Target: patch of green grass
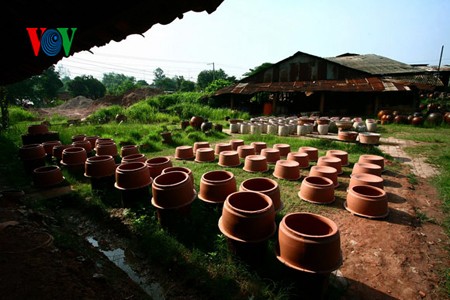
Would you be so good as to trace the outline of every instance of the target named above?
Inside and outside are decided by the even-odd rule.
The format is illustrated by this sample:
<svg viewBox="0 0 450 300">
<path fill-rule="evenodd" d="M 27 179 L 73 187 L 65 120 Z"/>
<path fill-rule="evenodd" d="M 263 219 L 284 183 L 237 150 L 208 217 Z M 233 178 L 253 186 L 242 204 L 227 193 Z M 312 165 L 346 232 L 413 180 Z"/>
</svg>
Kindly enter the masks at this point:
<svg viewBox="0 0 450 300">
<path fill-rule="evenodd" d="M 407 178 L 408 182 L 412 185 L 416 185 L 418 184 L 418 180 L 416 175 L 412 173 L 409 173 L 407 176 Z"/>
<path fill-rule="evenodd" d="M 20 122 L 27 121 L 34 121 L 37 119 L 37 115 L 34 113 L 21 107 L 15 106 L 10 106 L 8 109 L 9 115 L 9 119 L 10 125 L 13 125 Z"/>
</svg>

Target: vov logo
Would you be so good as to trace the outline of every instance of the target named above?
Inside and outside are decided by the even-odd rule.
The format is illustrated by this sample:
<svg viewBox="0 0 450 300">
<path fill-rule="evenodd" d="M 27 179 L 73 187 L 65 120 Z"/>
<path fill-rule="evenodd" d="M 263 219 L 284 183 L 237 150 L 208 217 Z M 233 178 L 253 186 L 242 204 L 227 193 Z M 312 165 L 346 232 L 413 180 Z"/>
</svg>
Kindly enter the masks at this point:
<svg viewBox="0 0 450 300">
<path fill-rule="evenodd" d="M 54 29 L 40 28 L 26 28 L 28 33 L 35 56 L 39 55 L 40 48 L 44 54 L 48 56 L 55 56 L 61 52 L 63 48 L 65 56 L 69 56 L 71 48 L 75 33 L 78 28 L 59 28 Z M 69 38 L 69 29 L 71 30 L 71 34 Z M 40 36 L 39 38 L 38 31 L 40 31 Z"/>
</svg>

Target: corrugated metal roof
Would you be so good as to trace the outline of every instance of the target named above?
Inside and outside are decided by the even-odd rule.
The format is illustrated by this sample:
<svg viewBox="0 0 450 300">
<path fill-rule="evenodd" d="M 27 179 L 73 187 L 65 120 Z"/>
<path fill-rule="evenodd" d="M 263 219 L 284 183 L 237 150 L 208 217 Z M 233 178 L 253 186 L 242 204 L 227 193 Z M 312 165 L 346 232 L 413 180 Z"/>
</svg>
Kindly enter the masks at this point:
<svg viewBox="0 0 450 300">
<path fill-rule="evenodd" d="M 254 94 L 258 92 L 310 92 L 323 91 L 346 92 L 375 92 L 398 91 L 410 91 L 410 87 L 393 82 L 386 81 L 376 77 L 371 77 L 369 78 L 339 80 L 304 81 L 284 82 L 256 83 L 240 83 L 218 90 L 215 94 L 215 96 L 226 94 Z"/>
<path fill-rule="evenodd" d="M 425 72 L 423 70 L 404 63 L 385 57 L 373 54 L 368 54 L 364 55 L 346 55 L 335 57 L 330 57 L 325 59 L 342 65 L 348 67 L 362 71 L 366 72 L 372 75 L 385 75 L 404 74 L 413 73 L 417 74 Z"/>
</svg>

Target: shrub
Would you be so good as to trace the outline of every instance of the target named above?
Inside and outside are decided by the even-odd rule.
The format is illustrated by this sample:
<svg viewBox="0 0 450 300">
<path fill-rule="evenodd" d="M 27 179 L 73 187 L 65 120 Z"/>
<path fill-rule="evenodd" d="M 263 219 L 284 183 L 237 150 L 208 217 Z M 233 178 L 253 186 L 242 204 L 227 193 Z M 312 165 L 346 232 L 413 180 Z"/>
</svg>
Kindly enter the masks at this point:
<svg viewBox="0 0 450 300">
<path fill-rule="evenodd" d="M 89 122 L 90 121 L 94 123 L 107 123 L 114 120 L 117 114 L 121 114 L 125 111 L 124 110 L 121 106 L 117 105 L 113 105 L 105 108 L 102 108 L 96 111 L 87 118 Z"/>
<path fill-rule="evenodd" d="M 33 113 L 20 107 L 14 106 L 12 106 L 8 108 L 9 116 L 9 120 L 10 124 L 13 124 L 24 121 L 31 121 L 36 120 L 37 116 Z"/>
</svg>

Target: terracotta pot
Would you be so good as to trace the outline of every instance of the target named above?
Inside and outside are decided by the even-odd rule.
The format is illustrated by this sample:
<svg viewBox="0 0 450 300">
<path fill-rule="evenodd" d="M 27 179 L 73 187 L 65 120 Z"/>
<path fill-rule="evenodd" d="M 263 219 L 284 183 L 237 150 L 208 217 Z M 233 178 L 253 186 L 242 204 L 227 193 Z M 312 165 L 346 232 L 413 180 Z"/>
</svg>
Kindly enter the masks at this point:
<svg viewBox="0 0 450 300">
<path fill-rule="evenodd" d="M 53 148 L 54 146 L 58 146 L 62 145 L 61 141 L 57 140 L 53 141 L 47 141 L 42 143 L 42 144 L 47 155 L 47 157 L 49 157 L 53 156 Z"/>
<path fill-rule="evenodd" d="M 233 150 L 231 144 L 229 143 L 217 143 L 215 146 L 215 155 L 219 155 L 221 153 L 219 152 Z"/>
<path fill-rule="evenodd" d="M 354 173 L 356 174 L 352 174 L 350 180 L 349 184 L 349 188 L 350 188 L 357 185 L 368 185 L 376 187 L 383 189 L 384 187 L 384 181 L 382 177 L 367 173 Z"/>
<path fill-rule="evenodd" d="M 240 165 L 241 165 L 241 163 L 238 152 L 233 150 L 234 151 L 224 151 L 220 152 L 219 156 L 219 160 L 218 164 L 223 167 L 236 167 Z"/>
<path fill-rule="evenodd" d="M 85 164 L 85 171 L 84 175 L 89 178 L 98 178 L 107 177 L 115 175 L 116 165 L 113 157 L 109 155 L 101 155 L 99 156 L 95 156 L 87 158 Z"/>
<path fill-rule="evenodd" d="M 171 158 L 161 156 L 160 157 L 156 157 L 149 159 L 145 162 L 148 168 L 149 168 L 150 174 L 151 177 L 154 178 L 162 173 L 163 170 L 168 167 L 172 167 L 173 165 L 170 159 Z"/>
<path fill-rule="evenodd" d="M 381 177 L 382 171 L 381 167 L 378 165 L 370 163 L 361 163 L 357 162 L 359 163 L 355 163 L 352 170 L 352 174 L 362 173 L 366 173 L 375 175 Z"/>
<path fill-rule="evenodd" d="M 73 145 L 57 145 L 53 147 L 52 154 L 58 164 L 60 164 L 60 163 L 62 159 L 62 153 L 64 149 L 74 147 Z"/>
<path fill-rule="evenodd" d="M 349 121 L 341 120 L 335 122 L 336 126 L 338 129 L 338 131 L 343 131 L 348 130 L 353 128 L 353 122 Z"/>
<path fill-rule="evenodd" d="M 244 145 L 244 140 L 240 139 L 232 139 L 234 140 L 230 140 L 230 142 L 232 150 L 237 150 L 239 146 Z"/>
<path fill-rule="evenodd" d="M 204 122 L 200 125 L 202 126 L 200 127 L 202 132 L 206 132 L 212 129 L 213 124 L 211 123 L 213 122 Z"/>
<path fill-rule="evenodd" d="M 152 205 L 159 209 L 177 209 L 190 204 L 196 199 L 196 193 L 192 186 L 192 182 L 190 177 L 187 173 L 180 171 L 174 171 L 161 174 L 154 179 L 152 185 L 152 194 L 153 196 L 151 201 Z"/>
<path fill-rule="evenodd" d="M 188 167 L 173 166 L 172 167 L 168 167 L 162 170 L 162 174 L 178 171 L 184 172 L 184 173 L 188 174 L 189 177 L 192 183 L 192 188 L 194 188 L 194 177 L 191 169 L 187 168 Z"/>
<path fill-rule="evenodd" d="M 319 157 L 317 162 L 317 166 L 327 166 L 335 168 L 337 170 L 337 174 L 339 175 L 343 173 L 341 162 L 341 159 L 337 157 L 331 156 L 323 156 Z"/>
<path fill-rule="evenodd" d="M 238 145 L 237 151 L 240 158 L 245 159 L 246 156 L 251 155 L 255 155 L 255 149 L 253 146 L 249 145 L 240 145 L 239 147 Z"/>
<path fill-rule="evenodd" d="M 365 155 L 360 155 L 358 161 L 360 163 L 370 163 L 379 165 L 382 169 L 383 172 L 384 168 L 384 159 L 383 157 L 378 155 L 364 154 Z"/>
<path fill-rule="evenodd" d="M 49 132 L 48 127 L 47 125 L 43 124 L 34 124 L 36 125 L 32 125 L 28 126 L 28 133 L 31 135 L 37 135 L 44 134 Z"/>
<path fill-rule="evenodd" d="M 359 141 L 361 144 L 365 144 L 378 145 L 381 135 L 377 133 L 365 132 L 361 133 L 359 133 Z"/>
<path fill-rule="evenodd" d="M 309 157 L 308 153 L 302 152 L 289 152 L 287 156 L 287 160 L 291 160 L 295 161 L 299 163 L 299 167 L 300 169 L 309 168 Z"/>
<path fill-rule="evenodd" d="M 234 174 L 228 171 L 222 170 L 216 171 L 210 171 L 202 175 L 200 183 L 199 192 L 198 198 L 205 202 L 211 203 L 222 204 L 226 199 L 228 195 L 232 193 L 237 191 L 236 180 Z"/>
<path fill-rule="evenodd" d="M 210 148 L 200 148 L 196 150 L 196 154 L 195 161 L 198 162 L 212 162 L 215 160 L 215 156 L 214 149 Z"/>
<path fill-rule="evenodd" d="M 255 154 L 258 154 L 258 156 L 261 152 L 261 150 L 267 148 L 267 146 L 266 142 L 251 142 L 253 143 L 249 144 L 255 148 Z"/>
<path fill-rule="evenodd" d="M 92 150 L 93 149 L 90 142 L 87 140 L 83 140 L 79 141 L 75 141 L 71 144 L 75 147 L 81 147 L 85 149 L 87 153 L 90 153 Z"/>
<path fill-rule="evenodd" d="M 96 135 L 94 136 L 85 136 L 84 139 L 85 141 L 89 141 L 89 142 L 91 145 L 91 150 L 95 148 L 96 144 L 96 140 L 100 137 Z"/>
<path fill-rule="evenodd" d="M 441 124 L 443 120 L 443 115 L 441 113 L 437 112 L 433 112 L 427 116 L 426 120 L 428 123 L 428 124 L 436 126 Z"/>
<path fill-rule="evenodd" d="M 219 220 L 219 230 L 228 238 L 243 242 L 254 243 L 269 239 L 276 232 L 275 213 L 273 203 L 270 197 L 262 193 L 250 191 L 240 191 L 228 194 L 223 206 L 222 215 Z"/>
<path fill-rule="evenodd" d="M 309 161 L 317 161 L 318 159 L 318 149 L 313 147 L 312 147 L 303 146 L 299 148 L 298 152 L 300 152 L 307 153 L 308 155 Z"/>
<path fill-rule="evenodd" d="M 43 166 L 37 168 L 33 170 L 33 180 L 34 186 L 38 187 L 39 188 L 44 188 L 53 187 L 63 182 L 64 178 L 61 169 L 57 166 Z"/>
<path fill-rule="evenodd" d="M 123 157 L 133 154 L 139 154 L 139 147 L 136 145 L 124 145 L 126 146 L 122 146 L 120 152 L 120 156 Z"/>
<path fill-rule="evenodd" d="M 22 161 L 30 160 L 43 159 L 45 158 L 46 154 L 45 147 L 41 144 L 31 144 L 27 145 L 23 145 L 23 146 L 19 148 L 19 156 Z"/>
<path fill-rule="evenodd" d="M 183 120 L 180 122 L 181 128 L 182 129 L 184 130 L 185 129 L 190 125 L 190 121 L 188 120 Z"/>
<path fill-rule="evenodd" d="M 324 177 L 328 178 L 332 180 L 335 188 L 339 186 L 337 170 L 333 167 L 329 166 L 312 166 L 311 168 L 308 176 L 317 176 Z"/>
<path fill-rule="evenodd" d="M 336 157 L 340 159 L 341 159 L 341 166 L 348 166 L 349 164 L 348 158 L 348 154 L 346 151 L 338 150 L 329 150 L 326 152 L 326 156 L 331 157 Z"/>
<path fill-rule="evenodd" d="M 377 115 L 378 119 L 381 119 L 383 115 L 388 115 L 392 114 L 392 111 L 390 110 L 380 110 Z"/>
<path fill-rule="evenodd" d="M 145 162 L 147 161 L 147 157 L 143 154 L 139 153 L 137 154 L 132 154 L 122 157 L 121 162 L 122 163 L 140 162 L 146 163 Z"/>
<path fill-rule="evenodd" d="M 201 125 L 204 121 L 204 118 L 199 116 L 193 116 L 190 120 L 190 125 L 195 128 L 195 129 L 200 130 L 201 126 Z"/>
<path fill-rule="evenodd" d="M 213 128 L 214 128 L 215 131 L 222 132 L 223 130 L 223 125 L 221 124 L 214 124 Z"/>
<path fill-rule="evenodd" d="M 324 177 L 316 176 L 309 176 L 304 178 L 301 184 L 300 189 L 298 195 L 302 200 L 313 203 L 318 204 L 328 204 L 334 202 L 335 199 L 334 194 L 334 184 L 332 180 L 328 178 Z"/>
<path fill-rule="evenodd" d="M 421 116 L 414 116 L 411 122 L 412 125 L 417 126 L 423 125 L 424 121 L 424 118 Z"/>
<path fill-rule="evenodd" d="M 195 154 L 198 149 L 201 148 L 210 148 L 210 146 L 209 142 L 195 142 L 193 146 L 193 153 Z"/>
<path fill-rule="evenodd" d="M 87 156 L 86 150 L 82 147 L 71 147 L 63 150 L 61 164 L 65 166 L 84 166 Z"/>
<path fill-rule="evenodd" d="M 280 223 L 278 233 L 278 242 L 276 248 L 276 254 L 278 259 L 287 266 L 296 270 L 311 273 L 329 273 L 339 268 L 342 264 L 342 255 L 340 243 L 340 233 L 338 227 L 334 221 L 323 216 L 316 214 L 299 212 L 297 213 L 291 213 L 284 216 Z"/>
<path fill-rule="evenodd" d="M 338 134 L 338 140 L 352 142 L 356 141 L 356 139 L 358 136 L 358 132 L 354 131 L 339 131 Z"/>
<path fill-rule="evenodd" d="M 388 210 L 387 196 L 386 192 L 382 189 L 373 186 L 365 185 L 356 185 L 349 188 L 347 195 L 346 201 L 344 204 L 346 209 L 355 215 L 371 218 L 383 218 L 387 216 L 389 211 Z"/>
<path fill-rule="evenodd" d="M 271 164 L 275 164 L 281 157 L 280 152 L 278 149 L 272 148 L 265 148 L 261 150 L 261 155 L 266 157 L 268 163 Z"/>
<path fill-rule="evenodd" d="M 133 162 L 131 163 L 121 164 L 116 168 L 115 173 L 116 182 L 115 183 L 115 187 L 120 190 L 127 190 L 138 189 L 146 187 L 150 185 L 153 181 L 148 168 L 145 163 L 141 162 Z"/>
<path fill-rule="evenodd" d="M 288 180 L 297 180 L 301 178 L 299 163 L 295 161 L 291 160 L 278 160 L 276 163 L 273 174 L 276 178 Z"/>
<path fill-rule="evenodd" d="M 249 172 L 264 172 L 268 171 L 268 164 L 267 159 L 265 156 L 261 155 L 249 155 L 245 158 L 243 170 Z"/>
<path fill-rule="evenodd" d="M 321 125 L 328 125 L 330 123 L 330 119 L 326 117 L 321 117 L 315 121 L 318 123 L 316 124 Z"/>
<path fill-rule="evenodd" d="M 162 138 L 162 143 L 168 144 L 172 144 L 173 140 L 172 139 L 172 133 L 170 132 L 161 132 L 160 135 Z"/>
<path fill-rule="evenodd" d="M 99 138 L 97 141 L 96 149 L 95 147 L 96 155 L 110 155 L 114 157 L 118 156 L 118 152 L 117 145 L 113 142 L 109 141 L 104 141 L 98 142 Z"/>
<path fill-rule="evenodd" d="M 105 143 L 109 144 L 110 143 L 114 143 L 114 140 L 111 138 L 100 138 L 100 137 L 96 139 L 95 143 L 95 147 L 97 147 L 97 145 Z"/>
<path fill-rule="evenodd" d="M 264 194 L 270 197 L 273 203 L 275 211 L 276 212 L 280 211 L 283 207 L 283 204 L 281 200 L 279 184 L 276 181 L 269 178 L 263 177 L 255 177 L 243 181 L 239 187 L 239 191 L 250 191 L 259 192 Z"/>
<path fill-rule="evenodd" d="M 288 153 L 291 152 L 291 148 L 289 144 L 274 144 L 273 147 L 274 149 L 278 149 L 280 152 L 280 156 L 283 157 L 287 157 Z"/>
<path fill-rule="evenodd" d="M 446 112 L 444 115 L 444 119 L 445 123 L 450 124 L 450 112 Z"/>
<path fill-rule="evenodd" d="M 77 134 L 79 135 L 75 135 L 71 137 L 71 141 L 73 142 L 77 141 L 81 141 L 85 139 L 84 138 L 87 136 L 84 134 Z"/>
<path fill-rule="evenodd" d="M 194 159 L 195 156 L 194 155 L 193 148 L 194 147 L 185 145 L 186 146 L 180 146 L 176 147 L 175 156 L 176 159 L 181 160 L 189 160 Z"/>
</svg>

